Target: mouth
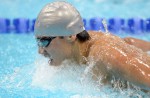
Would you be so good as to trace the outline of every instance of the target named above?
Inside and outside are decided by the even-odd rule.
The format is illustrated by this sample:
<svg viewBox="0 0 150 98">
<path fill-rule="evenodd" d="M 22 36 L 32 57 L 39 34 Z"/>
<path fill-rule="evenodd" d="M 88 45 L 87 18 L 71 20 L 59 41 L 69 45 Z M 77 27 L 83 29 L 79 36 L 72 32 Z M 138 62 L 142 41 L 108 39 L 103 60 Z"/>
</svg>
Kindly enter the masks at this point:
<svg viewBox="0 0 150 98">
<path fill-rule="evenodd" d="M 53 65 L 54 62 L 51 56 L 52 55 L 47 54 L 43 54 L 44 57 L 49 58 L 48 63 L 49 65 Z"/>
<path fill-rule="evenodd" d="M 43 54 L 44 57 L 51 57 L 47 54 Z"/>
<path fill-rule="evenodd" d="M 48 65 L 53 65 L 54 62 L 52 58 L 50 58 L 48 62 L 50 64 Z"/>
</svg>

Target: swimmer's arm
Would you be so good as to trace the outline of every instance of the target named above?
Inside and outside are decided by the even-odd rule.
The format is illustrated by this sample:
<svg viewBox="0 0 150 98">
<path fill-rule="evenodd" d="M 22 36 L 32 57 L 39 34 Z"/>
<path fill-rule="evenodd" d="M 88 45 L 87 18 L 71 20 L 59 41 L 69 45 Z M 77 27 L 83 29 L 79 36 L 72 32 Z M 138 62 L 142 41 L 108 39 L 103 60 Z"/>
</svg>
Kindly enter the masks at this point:
<svg viewBox="0 0 150 98">
<path fill-rule="evenodd" d="M 149 42 L 142 40 L 130 37 L 127 37 L 123 39 L 125 42 L 131 45 L 133 45 L 141 49 L 145 52 L 150 51 L 150 42 Z"/>
<path fill-rule="evenodd" d="M 140 59 L 136 58 L 137 53 L 134 50 L 129 52 L 125 52 L 125 46 L 119 47 L 117 45 L 115 46 L 108 45 L 108 43 L 103 42 L 102 44 L 98 43 L 91 47 L 91 50 L 89 54 L 89 57 L 93 57 L 94 60 L 97 60 L 96 66 L 101 66 L 101 64 L 106 66 L 106 71 L 111 71 L 111 73 L 117 75 L 117 76 L 129 81 L 133 83 L 134 84 L 141 86 L 139 87 L 150 89 L 150 56 L 149 56 L 143 52 L 142 51 L 141 57 L 144 59 Z M 109 68 L 111 69 L 108 69 Z"/>
</svg>

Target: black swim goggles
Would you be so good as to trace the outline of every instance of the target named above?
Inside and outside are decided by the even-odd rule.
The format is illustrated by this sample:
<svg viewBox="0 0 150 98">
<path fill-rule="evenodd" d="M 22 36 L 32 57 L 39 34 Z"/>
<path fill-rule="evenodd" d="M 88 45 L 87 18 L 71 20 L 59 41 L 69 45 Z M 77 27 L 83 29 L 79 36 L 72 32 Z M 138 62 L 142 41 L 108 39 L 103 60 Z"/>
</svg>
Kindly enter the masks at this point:
<svg viewBox="0 0 150 98">
<path fill-rule="evenodd" d="M 37 38 L 37 42 L 39 47 L 47 47 L 51 42 L 54 38 L 57 38 L 55 37 L 44 37 L 42 38 Z"/>
</svg>

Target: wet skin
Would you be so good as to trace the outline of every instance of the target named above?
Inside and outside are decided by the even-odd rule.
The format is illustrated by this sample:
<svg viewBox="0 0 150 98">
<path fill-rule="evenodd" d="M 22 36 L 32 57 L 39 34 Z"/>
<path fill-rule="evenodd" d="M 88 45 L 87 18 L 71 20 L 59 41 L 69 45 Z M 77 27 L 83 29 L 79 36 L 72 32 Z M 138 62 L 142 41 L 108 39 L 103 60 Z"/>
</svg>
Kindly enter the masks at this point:
<svg viewBox="0 0 150 98">
<path fill-rule="evenodd" d="M 91 39 L 85 42 L 81 42 L 77 40 L 75 36 L 69 37 L 64 37 L 63 39 L 58 37 L 52 41 L 50 45 L 48 47 L 44 47 L 44 48 L 39 47 L 39 53 L 47 57 L 51 58 L 52 62 L 50 63 L 53 65 L 59 65 L 66 59 L 70 59 L 80 64 L 84 63 L 88 65 L 87 62 L 96 62 L 93 64 L 95 64 L 92 70 L 96 77 L 100 75 L 106 76 L 103 80 L 105 84 L 107 81 L 111 80 L 112 76 L 114 76 L 122 79 L 123 80 L 127 80 L 134 84 L 139 86 L 144 89 L 150 90 L 150 56 L 144 52 L 150 49 L 148 48 L 143 48 L 143 45 L 147 44 L 146 45 L 150 46 L 149 42 L 142 41 L 134 39 L 134 43 L 131 43 L 125 39 L 122 39 L 116 36 L 110 34 L 106 34 L 98 32 L 94 32 L 90 31 L 89 32 Z M 131 39 L 133 38 L 129 38 L 127 39 Z"/>
<path fill-rule="evenodd" d="M 149 42 L 142 40 L 130 37 L 126 37 L 128 38 L 124 38 L 124 41 L 128 43 L 129 44 L 133 45 L 141 49 L 146 52 L 149 51 L 150 51 L 150 42 Z"/>
</svg>

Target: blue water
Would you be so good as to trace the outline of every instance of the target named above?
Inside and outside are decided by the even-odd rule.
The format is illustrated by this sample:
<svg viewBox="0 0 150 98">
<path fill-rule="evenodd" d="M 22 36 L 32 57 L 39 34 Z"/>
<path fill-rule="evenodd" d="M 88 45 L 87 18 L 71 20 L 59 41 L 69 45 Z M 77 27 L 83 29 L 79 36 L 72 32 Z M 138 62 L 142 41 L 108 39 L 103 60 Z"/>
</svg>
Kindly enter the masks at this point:
<svg viewBox="0 0 150 98">
<path fill-rule="evenodd" d="M 21 34 L 23 35 L 11 34 L 5 34 L 0 36 L 0 47 L 1 45 L 0 52 L 0 97 L 5 98 L 23 98 L 21 97 L 33 98 L 37 97 L 39 98 L 43 97 L 44 98 L 88 98 L 100 98 L 98 97 L 105 98 L 125 98 L 129 97 L 134 98 L 138 98 L 138 96 L 140 96 L 144 98 L 148 98 L 149 94 L 147 94 L 137 89 L 135 90 L 131 89 L 127 89 L 121 90 L 118 88 L 114 88 L 107 86 L 99 85 L 93 81 L 90 77 L 87 77 L 81 84 L 81 77 L 85 68 L 85 66 L 81 67 L 76 64 L 71 63 L 68 61 L 61 65 L 62 67 L 57 67 L 49 66 L 47 62 L 49 61 L 39 55 L 38 56 L 36 43 L 33 34 L 27 35 Z M 139 37 L 145 39 L 143 40 L 148 40 L 146 36 L 150 36 L 149 34 L 145 35 L 143 34 Z M 129 35 L 135 37 L 138 35 Z M 130 36 L 128 35 L 126 33 L 126 36 Z"/>
<path fill-rule="evenodd" d="M 149 98 L 150 94 L 149 93 L 145 93 L 141 91 L 137 88 L 133 89 L 128 88 L 123 90 L 118 88 L 114 88 L 107 86 L 99 85 L 88 76 L 84 81 L 81 81 L 81 77 L 86 66 L 79 66 L 76 64 L 68 62 L 70 61 L 66 61 L 60 66 L 62 67 L 57 67 L 49 66 L 47 62 L 48 60 L 38 54 L 38 51 L 33 32 L 29 34 L 22 34 L 18 35 L 13 33 L 9 34 L 1 34 L 0 37 L 0 98 L 59 98 Z M 133 17 L 137 17 L 148 18 L 149 16 L 149 11 L 150 1 L 148 0 L 142 1 L 144 0 L 132 0 L 134 1 L 126 0 L 111 0 L 113 1 L 107 0 L 95 0 L 91 1 L 87 0 L 68 0 L 74 5 L 75 5 L 80 12 L 83 17 L 88 18 L 98 16 L 109 18 L 110 17 L 116 17 L 114 16 L 125 18 Z M 4 3 L 0 3 L 0 17 L 14 18 L 18 17 L 22 17 L 35 18 L 39 12 L 42 7 L 47 3 L 52 0 L 40 0 L 36 1 L 30 0 L 6 0 L 2 2 Z M 138 38 L 145 40 L 150 41 L 150 33 L 146 32 L 141 33 L 132 35 L 124 32 L 120 32 L 122 33 L 115 34 L 121 37 L 125 37 L 130 36 Z"/>
<path fill-rule="evenodd" d="M 73 4 L 80 12 L 83 18 L 89 18 L 97 16 L 107 18 L 117 17 L 126 18 L 137 17 L 144 18 L 148 18 L 150 17 L 149 13 L 150 7 L 150 1 L 148 0 L 64 0 L 63 1 L 67 1 Z M 62 1 L 62 0 L 37 0 L 39 1 L 33 0 L 3 0 L 1 4 L 0 2 L 0 17 L 14 18 L 19 17 L 32 18 L 36 18 L 37 16 L 37 15 L 43 6 L 50 2 L 55 1 Z M 88 12 L 87 10 L 88 8 Z"/>
</svg>

